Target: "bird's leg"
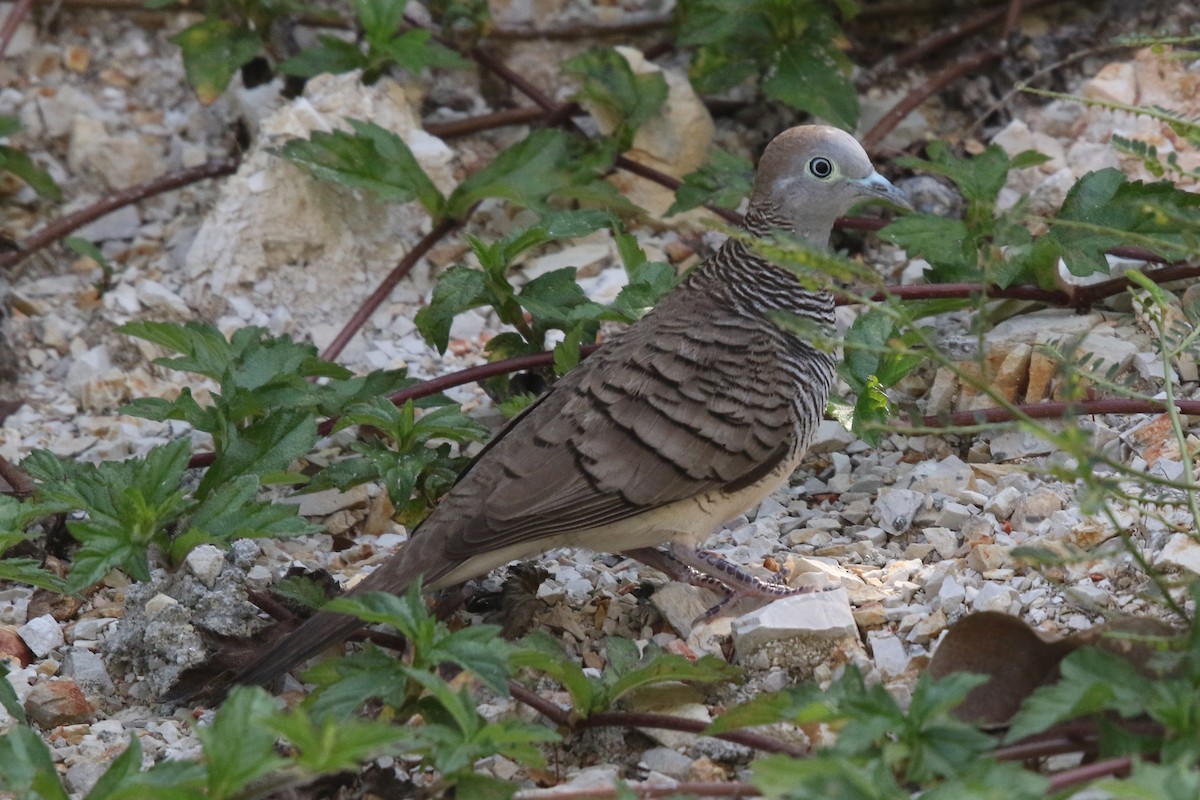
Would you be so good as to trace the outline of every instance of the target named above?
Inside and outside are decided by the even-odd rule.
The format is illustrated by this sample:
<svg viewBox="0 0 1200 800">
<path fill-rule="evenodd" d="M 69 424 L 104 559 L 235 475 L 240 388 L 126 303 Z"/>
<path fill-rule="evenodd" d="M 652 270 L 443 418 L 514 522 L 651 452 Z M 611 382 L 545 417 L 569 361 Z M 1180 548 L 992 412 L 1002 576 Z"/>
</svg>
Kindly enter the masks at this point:
<svg viewBox="0 0 1200 800">
<path fill-rule="evenodd" d="M 784 583 L 764 581 L 744 569 L 713 552 L 670 545 L 667 552 L 650 547 L 624 551 L 624 554 L 659 570 L 675 580 L 724 594 L 724 598 L 697 618 L 695 623 L 715 617 L 732 604 L 746 597 L 763 597 L 778 598 L 812 592 L 816 587 L 791 588 Z"/>
</svg>

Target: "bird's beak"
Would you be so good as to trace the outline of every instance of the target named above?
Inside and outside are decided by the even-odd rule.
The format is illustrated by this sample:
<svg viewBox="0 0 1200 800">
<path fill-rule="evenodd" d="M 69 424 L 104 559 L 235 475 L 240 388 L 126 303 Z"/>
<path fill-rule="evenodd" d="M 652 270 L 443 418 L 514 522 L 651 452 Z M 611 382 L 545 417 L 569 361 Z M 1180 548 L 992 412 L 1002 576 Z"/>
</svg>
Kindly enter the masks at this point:
<svg viewBox="0 0 1200 800">
<path fill-rule="evenodd" d="M 907 193 L 897 187 L 877 172 L 872 171 L 870 175 L 862 178 L 848 180 L 851 184 L 855 185 L 860 195 L 865 198 L 880 199 L 906 210 L 912 211 L 914 207 L 911 199 Z"/>
</svg>

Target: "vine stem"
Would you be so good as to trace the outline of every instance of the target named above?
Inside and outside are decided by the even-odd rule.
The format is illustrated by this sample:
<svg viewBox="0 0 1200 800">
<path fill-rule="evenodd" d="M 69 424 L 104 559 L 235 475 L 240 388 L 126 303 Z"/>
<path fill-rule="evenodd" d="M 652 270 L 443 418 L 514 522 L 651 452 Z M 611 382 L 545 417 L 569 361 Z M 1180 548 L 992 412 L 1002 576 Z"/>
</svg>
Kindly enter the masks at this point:
<svg viewBox="0 0 1200 800">
<path fill-rule="evenodd" d="M 361 327 L 390 295 L 395 287 L 429 251 L 438 242 L 458 229 L 473 210 L 473 206 L 461 219 L 443 219 L 437 224 L 410 250 L 401 259 L 357 310 L 322 354 L 323 359 L 331 361 L 337 357 Z"/>
<path fill-rule="evenodd" d="M 645 727 L 660 728 L 698 734 L 703 734 L 711 723 L 663 714 L 639 712 L 597 712 L 583 718 L 575 710 L 564 709 L 553 702 L 536 694 L 517 682 L 510 680 L 509 689 L 514 698 L 534 709 L 557 725 L 573 729 L 612 727 Z M 808 755 L 807 751 L 771 737 L 747 731 L 734 731 L 710 735 L 717 738 L 766 752 L 787 754 L 796 757 L 804 757 Z"/>
<path fill-rule="evenodd" d="M 209 178 L 219 177 L 234 173 L 240 164 L 240 157 L 230 157 L 208 161 L 195 167 L 188 168 L 121 189 L 88 206 L 63 216 L 48 224 L 19 242 L 18 249 L 0 254 L 0 270 L 12 268 L 26 258 L 89 223 L 127 205 Z"/>
</svg>

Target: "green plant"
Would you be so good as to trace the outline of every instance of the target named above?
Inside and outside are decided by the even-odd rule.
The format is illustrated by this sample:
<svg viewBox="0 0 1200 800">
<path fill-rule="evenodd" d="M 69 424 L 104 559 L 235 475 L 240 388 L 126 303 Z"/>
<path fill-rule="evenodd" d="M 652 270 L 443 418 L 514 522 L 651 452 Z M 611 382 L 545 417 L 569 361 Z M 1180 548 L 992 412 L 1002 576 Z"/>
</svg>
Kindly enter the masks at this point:
<svg viewBox="0 0 1200 800">
<path fill-rule="evenodd" d="M 828 3 L 823 0 L 682 0 L 677 7 L 679 44 L 693 51 L 690 72 L 694 86 L 702 93 L 719 93 L 750 79 L 761 79 L 760 89 L 768 97 L 848 129 L 854 128 L 859 116 L 858 96 L 848 76 L 850 62 L 837 45 L 841 34 L 836 15 L 849 19 L 858 12 L 858 4 L 852 0 Z"/>
<path fill-rule="evenodd" d="M 364 83 L 371 84 L 391 68 L 401 68 L 415 73 L 429 67 L 462 68 L 467 64 L 458 54 L 434 41 L 430 32 L 419 28 L 403 29 L 406 0 L 353 0 L 352 4 L 362 33 L 362 43 L 326 36 L 319 37 L 320 45 L 303 51 L 279 64 L 282 72 L 307 78 L 323 73 L 339 73 L 362 69 Z"/>
<path fill-rule="evenodd" d="M 62 199 L 61 190 L 46 171 L 36 166 L 26 153 L 8 145 L 0 145 L 0 173 L 6 172 L 16 176 L 30 186 L 41 197 L 58 202 Z M 18 118 L 0 114 L 0 140 L 11 136 L 21 128 Z"/>
</svg>

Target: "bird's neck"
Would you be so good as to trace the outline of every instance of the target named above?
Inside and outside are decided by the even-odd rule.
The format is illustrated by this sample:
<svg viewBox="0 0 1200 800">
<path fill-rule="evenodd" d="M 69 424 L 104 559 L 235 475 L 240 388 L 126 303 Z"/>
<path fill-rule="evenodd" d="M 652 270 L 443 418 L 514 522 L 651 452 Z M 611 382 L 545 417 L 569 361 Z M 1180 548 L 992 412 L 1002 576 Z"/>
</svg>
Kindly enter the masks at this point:
<svg viewBox="0 0 1200 800">
<path fill-rule="evenodd" d="M 795 274 L 785 268 L 774 265 L 751 251 L 743 241 L 732 238 L 727 240 L 706 264 L 693 275 L 693 279 L 708 284 L 710 291 L 719 292 L 738 310 L 758 315 L 773 311 L 791 312 L 821 324 L 833 324 L 834 297 L 828 292 L 805 288 Z M 751 207 L 745 218 L 744 228 L 754 236 L 766 237 L 773 231 L 790 228 L 784 220 L 768 210 Z M 829 236 L 827 231 L 822 241 L 816 242 L 808 236 L 810 242 L 824 246 Z"/>
</svg>

